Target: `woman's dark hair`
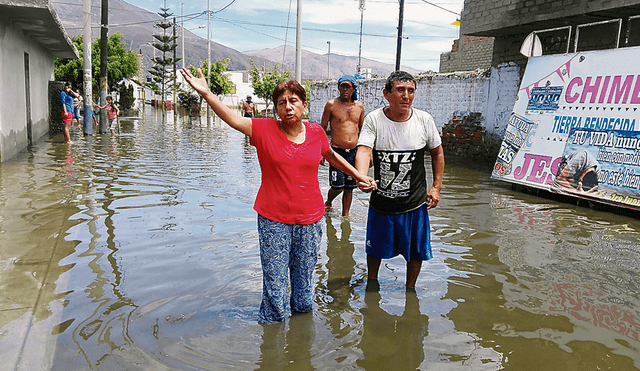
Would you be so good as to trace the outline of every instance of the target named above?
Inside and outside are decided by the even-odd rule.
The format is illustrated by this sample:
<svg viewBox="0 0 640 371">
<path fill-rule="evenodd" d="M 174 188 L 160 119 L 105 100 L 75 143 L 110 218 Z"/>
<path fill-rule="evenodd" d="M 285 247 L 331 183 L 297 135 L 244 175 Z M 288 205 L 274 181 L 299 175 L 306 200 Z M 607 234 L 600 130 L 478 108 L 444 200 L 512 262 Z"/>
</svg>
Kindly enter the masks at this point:
<svg viewBox="0 0 640 371">
<path fill-rule="evenodd" d="M 293 80 L 288 80 L 290 81 L 285 81 L 278 84 L 274 89 L 272 95 L 272 99 L 274 106 L 275 106 L 279 97 L 287 90 L 296 95 L 301 99 L 303 103 L 306 102 L 306 92 L 303 86 L 300 85 L 297 81 Z"/>
<path fill-rule="evenodd" d="M 68 81 L 64 83 L 64 87 L 71 86 L 72 84 L 72 83 Z"/>
</svg>

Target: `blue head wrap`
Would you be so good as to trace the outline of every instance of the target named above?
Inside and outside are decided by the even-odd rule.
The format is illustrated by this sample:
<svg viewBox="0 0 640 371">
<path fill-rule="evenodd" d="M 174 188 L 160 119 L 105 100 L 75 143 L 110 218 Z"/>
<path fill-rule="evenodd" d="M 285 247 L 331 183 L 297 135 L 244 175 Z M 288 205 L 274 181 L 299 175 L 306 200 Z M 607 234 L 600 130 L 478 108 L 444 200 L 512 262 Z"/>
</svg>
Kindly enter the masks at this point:
<svg viewBox="0 0 640 371">
<path fill-rule="evenodd" d="M 344 75 L 338 79 L 338 88 L 342 82 L 349 82 L 353 86 L 354 90 L 352 97 L 353 100 L 357 100 L 358 97 L 357 92 L 358 85 L 357 80 L 354 76 L 348 75 Z"/>
</svg>

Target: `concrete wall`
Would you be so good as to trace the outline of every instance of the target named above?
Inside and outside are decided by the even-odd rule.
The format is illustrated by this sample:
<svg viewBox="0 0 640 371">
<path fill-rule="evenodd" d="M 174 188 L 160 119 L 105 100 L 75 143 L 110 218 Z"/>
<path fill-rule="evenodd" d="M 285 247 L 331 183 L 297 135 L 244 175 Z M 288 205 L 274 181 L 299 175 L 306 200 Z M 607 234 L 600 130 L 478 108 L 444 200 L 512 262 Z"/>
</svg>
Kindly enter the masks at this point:
<svg viewBox="0 0 640 371">
<path fill-rule="evenodd" d="M 31 135 L 33 142 L 49 133 L 48 82 L 53 79 L 53 57 L 50 52 L 24 33 L 22 28 L 15 27 L 10 20 L 0 16 L 0 87 L 0 151 L 0 161 L 6 160 L 28 146 L 27 119 L 26 77 L 25 70 L 25 52 L 29 57 L 29 65 L 31 128 Z"/>
<path fill-rule="evenodd" d="M 418 83 L 413 106 L 427 111 L 432 114 L 440 131 L 445 128 L 449 145 L 445 148 L 446 154 L 462 158 L 483 156 L 490 161 L 494 161 L 515 102 L 519 86 L 520 72 L 516 64 L 508 64 L 496 68 L 460 73 L 438 74 L 423 74 L 416 77 Z M 309 101 L 309 121 L 320 123 L 325 103 L 330 99 L 336 97 L 338 93 L 336 81 L 312 84 Z M 359 81 L 359 99 L 364 105 L 366 114 L 376 108 L 385 106 L 386 101 L 383 96 L 382 91 L 386 79 L 368 79 Z"/>
</svg>

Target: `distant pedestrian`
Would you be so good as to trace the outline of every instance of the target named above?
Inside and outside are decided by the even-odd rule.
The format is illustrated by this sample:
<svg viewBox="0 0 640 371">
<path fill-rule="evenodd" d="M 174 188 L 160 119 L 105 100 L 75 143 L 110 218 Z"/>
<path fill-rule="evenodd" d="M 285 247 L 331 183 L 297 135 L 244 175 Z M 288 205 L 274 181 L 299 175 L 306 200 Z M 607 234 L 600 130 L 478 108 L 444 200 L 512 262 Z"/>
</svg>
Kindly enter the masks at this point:
<svg viewBox="0 0 640 371">
<path fill-rule="evenodd" d="M 338 81 L 339 97 L 329 100 L 325 106 L 321 121 L 321 127 L 326 131 L 330 126 L 331 134 L 331 145 L 334 150 L 348 161 L 351 165 L 355 166 L 356 148 L 359 133 L 365 116 L 363 104 L 357 100 L 357 81 L 352 75 L 344 75 Z M 353 190 L 357 185 L 355 179 L 345 174 L 337 168 L 330 166 L 329 177 L 330 189 L 324 206 L 331 209 L 332 201 L 342 192 L 342 217 L 348 217 L 351 206 Z"/>
<path fill-rule="evenodd" d="M 242 109 L 243 107 L 243 115 L 244 117 L 248 117 L 250 118 L 254 116 L 254 103 L 252 102 L 252 98 L 251 96 L 247 96 L 246 100 L 243 104 Z"/>
<path fill-rule="evenodd" d="M 96 105 L 100 110 L 106 109 L 108 117 L 111 134 L 114 134 L 117 127 L 117 119 L 120 115 L 120 111 L 117 105 L 113 101 L 112 96 L 106 96 L 106 104 L 103 106 Z"/>
<path fill-rule="evenodd" d="M 71 125 L 73 120 L 74 104 L 74 100 L 75 94 L 72 90 L 72 84 L 69 82 L 65 82 L 63 90 L 59 94 L 63 110 L 62 109 L 63 123 L 64 123 L 63 130 L 64 141 L 67 143 L 71 143 L 69 129 Z"/>
<path fill-rule="evenodd" d="M 82 127 L 81 120 L 80 111 L 80 107 L 81 107 L 83 103 L 83 99 L 80 93 L 79 89 L 76 89 L 74 93 L 75 93 L 74 102 L 74 117 L 77 121 L 78 125 L 78 127 Z"/>
</svg>

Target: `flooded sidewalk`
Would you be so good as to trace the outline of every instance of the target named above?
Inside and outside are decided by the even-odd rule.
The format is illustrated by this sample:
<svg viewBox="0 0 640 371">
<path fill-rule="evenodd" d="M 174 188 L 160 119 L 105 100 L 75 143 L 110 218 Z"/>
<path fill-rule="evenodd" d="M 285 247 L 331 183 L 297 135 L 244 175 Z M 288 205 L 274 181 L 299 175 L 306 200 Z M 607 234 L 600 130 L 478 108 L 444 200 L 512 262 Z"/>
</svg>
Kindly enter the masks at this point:
<svg viewBox="0 0 640 371">
<path fill-rule="evenodd" d="M 490 171 L 447 164 L 441 204 L 430 213 L 435 259 L 424 263 L 415 294 L 404 291 L 406 266 L 402 257 L 382 261 L 379 292 L 366 292 L 366 256 L 364 248 L 368 196 L 356 190 L 350 216 L 342 219 L 339 196 L 324 220 L 323 239 L 315 276 L 316 295 L 313 312 L 295 315 L 281 324 L 259 325 L 256 319 L 263 289 L 254 201 L 261 179 L 255 150 L 244 136 L 217 121 L 189 117 L 163 120 L 159 113 L 148 109 L 144 119 L 120 119 L 120 134 L 85 137 L 74 127 L 71 146 L 56 138 L 41 142 L 0 166 L 0 370 L 416 370 L 640 370 L 640 220 L 511 191 L 510 185 L 490 179 Z M 328 166 L 319 167 L 323 196 L 328 192 Z"/>
</svg>

